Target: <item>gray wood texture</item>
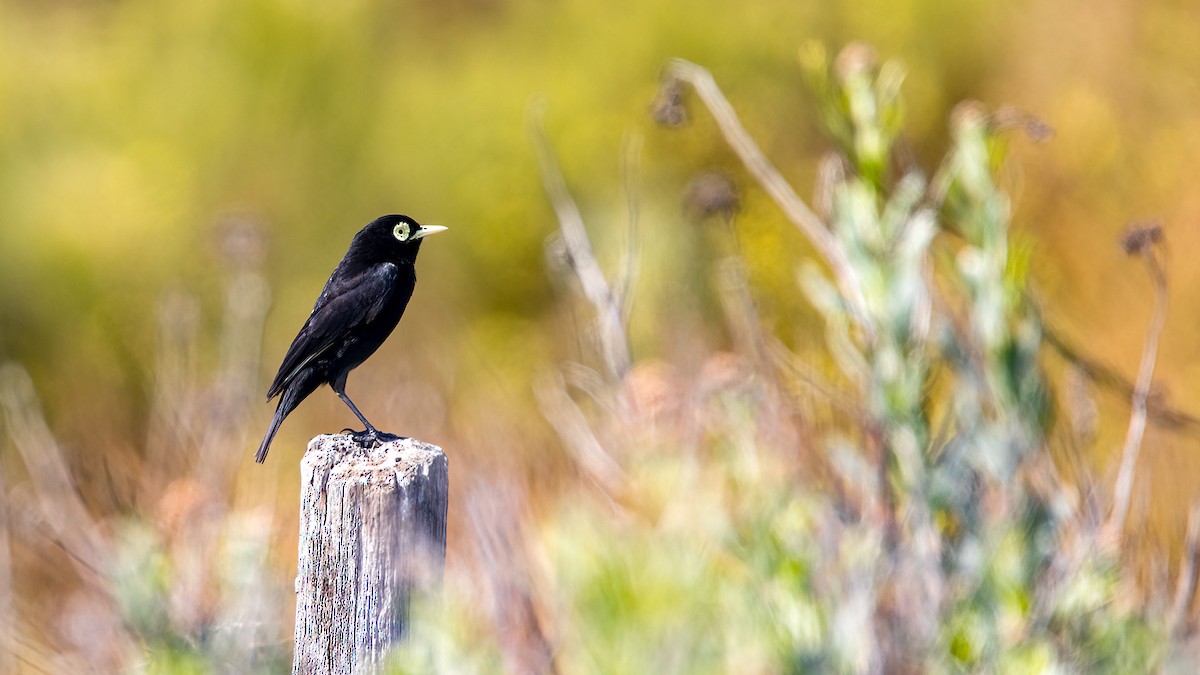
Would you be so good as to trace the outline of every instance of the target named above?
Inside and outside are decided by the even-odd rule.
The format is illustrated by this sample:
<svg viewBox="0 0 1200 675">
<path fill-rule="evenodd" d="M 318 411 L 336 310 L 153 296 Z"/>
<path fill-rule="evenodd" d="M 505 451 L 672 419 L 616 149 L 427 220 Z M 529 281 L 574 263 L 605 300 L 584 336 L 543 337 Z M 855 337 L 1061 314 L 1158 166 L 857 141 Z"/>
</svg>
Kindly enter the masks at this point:
<svg viewBox="0 0 1200 675">
<path fill-rule="evenodd" d="M 363 450 L 344 435 L 322 435 L 311 440 L 301 465 L 301 508 L 293 673 L 336 674 L 371 672 L 379 666 L 389 646 L 404 635 L 412 592 L 439 584 L 444 566 L 448 501 L 448 461 L 441 448 L 412 439 L 402 439 Z"/>
</svg>

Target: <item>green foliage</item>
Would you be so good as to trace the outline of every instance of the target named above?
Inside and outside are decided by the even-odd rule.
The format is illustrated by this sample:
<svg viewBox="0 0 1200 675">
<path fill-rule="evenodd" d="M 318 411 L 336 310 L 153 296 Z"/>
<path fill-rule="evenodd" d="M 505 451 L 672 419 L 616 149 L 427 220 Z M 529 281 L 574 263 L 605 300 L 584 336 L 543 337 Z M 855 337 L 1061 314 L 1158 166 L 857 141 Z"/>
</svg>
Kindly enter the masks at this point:
<svg viewBox="0 0 1200 675">
<path fill-rule="evenodd" d="M 284 610 L 265 565 L 265 542 L 246 514 L 229 516 L 217 541 L 209 541 L 215 521 L 187 523 L 174 541 L 164 541 L 161 534 L 149 524 L 131 519 L 119 524 L 108 581 L 119 615 L 143 651 L 140 669 L 148 673 L 206 673 L 233 670 L 252 674 L 285 671 L 289 656 L 276 631 L 282 628 L 277 615 Z"/>
<path fill-rule="evenodd" d="M 925 588 L 897 588 L 909 608 L 941 620 L 913 644 L 898 646 L 905 657 L 932 669 L 957 663 L 972 670 L 1004 669 L 1015 650 L 1029 658 L 1063 666 L 1077 662 L 1079 648 L 1068 642 L 1055 651 L 1047 648 L 1062 636 L 1047 626 L 1057 607 L 1046 587 L 1063 557 L 1053 542 L 1066 530 L 1082 527 L 1060 509 L 1062 495 L 1038 493 L 1021 477 L 1031 466 L 1048 467 L 1043 422 L 1049 407 L 1038 359 L 1041 329 L 1024 284 L 1027 260 L 1010 261 L 1008 199 L 992 178 L 1002 162 L 1003 145 L 993 119 L 976 104 L 963 104 L 953 115 L 951 147 L 934 180 L 930 199 L 919 198 L 925 181 L 912 170 L 890 185 L 879 180 L 877 153 L 864 154 L 858 145 L 847 158 L 854 170 L 837 191 L 854 197 L 835 201 L 834 229 L 864 285 L 868 320 L 874 321 L 873 340 L 844 336 L 843 350 L 856 352 L 869 371 L 864 388 L 880 425 L 894 498 L 900 506 L 899 535 L 884 558 L 903 568 L 907 559 L 923 571 Z M 866 129 L 871 137 L 894 137 L 885 124 L 899 115 L 885 111 L 897 105 L 889 86 L 865 87 L 864 82 L 896 79 L 895 66 L 876 68 L 868 61 L 854 61 L 854 71 L 846 74 L 847 51 L 843 53 L 840 92 L 857 129 Z M 1119 623 L 1139 650 L 1142 664 L 1153 662 L 1154 640 L 1143 642 L 1133 635 L 1153 633 L 1147 619 L 1107 606 L 1097 610 L 1106 626 Z M 1089 632 L 1078 636 L 1097 663 L 1111 663 L 1132 644 L 1117 646 Z M 934 246 L 952 246 L 952 262 L 931 275 L 928 266 Z M 939 389 L 949 400 L 939 403 L 928 376 L 934 363 L 939 364 Z M 1112 576 L 1089 566 L 1079 578 L 1111 583 Z M 939 228 L 954 234 L 956 241 L 933 239 L 935 213 Z M 934 426 L 950 429 L 943 440 L 930 437 Z M 853 114 L 852 110 L 885 110 L 874 117 Z M 848 324 L 848 317 L 834 316 L 835 325 Z M 1097 601 L 1110 595 L 1102 589 L 1092 597 Z M 823 67 L 823 61 L 810 58 L 810 67 Z M 825 304 L 826 311 L 839 311 L 839 304 Z M 933 557 L 927 547 L 936 536 Z M 861 233 L 877 232 L 873 241 Z"/>
<path fill-rule="evenodd" d="M 1029 248 L 1011 245 L 1009 197 L 995 183 L 1005 146 L 992 116 L 974 103 L 961 106 L 953 116 L 948 153 L 931 179 L 914 166 L 896 170 L 892 146 L 900 131 L 899 65 L 878 66 L 864 49 L 854 46 L 831 63 L 816 46 L 801 57 L 842 163 L 830 186 L 830 227 L 861 290 L 861 311 L 812 265 L 802 277 L 810 298 L 827 320 L 829 347 L 863 406 L 836 437 L 816 440 L 818 456 L 801 466 L 780 432 L 771 373 L 758 370 L 750 381 L 691 391 L 703 432 L 697 445 L 659 430 L 637 444 L 624 439 L 643 424 L 619 409 L 596 416 L 597 429 L 619 429 L 606 449 L 621 460 L 628 491 L 619 494 L 616 519 L 604 501 L 566 496 L 540 520 L 528 545 L 545 567 L 551 600 L 547 624 L 559 672 L 668 673 L 741 672 L 1135 672 L 1152 669 L 1166 651 L 1161 623 L 1134 607 L 1113 601 L 1124 576 L 1118 558 L 1100 546 L 1098 529 L 1068 506 L 1072 488 L 1055 477 L 1044 426 L 1050 405 L 1039 360 L 1041 325 L 1028 300 Z M 478 627 L 476 636 L 505 651 L 505 632 Z M 419 625 L 465 614 L 423 614 Z M 803 475 L 820 466 L 825 479 Z"/>
</svg>

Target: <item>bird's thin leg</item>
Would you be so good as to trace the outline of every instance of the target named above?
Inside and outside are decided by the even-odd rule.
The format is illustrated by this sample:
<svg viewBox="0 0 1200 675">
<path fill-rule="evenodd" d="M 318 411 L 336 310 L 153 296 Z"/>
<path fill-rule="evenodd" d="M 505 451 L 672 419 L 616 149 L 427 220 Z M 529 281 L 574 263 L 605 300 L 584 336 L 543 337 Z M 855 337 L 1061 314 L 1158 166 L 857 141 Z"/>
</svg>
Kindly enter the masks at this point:
<svg viewBox="0 0 1200 675">
<path fill-rule="evenodd" d="M 351 436 L 357 444 L 374 447 L 381 441 L 388 442 L 402 438 L 393 434 L 378 431 L 358 409 L 345 392 L 345 378 L 343 377 L 332 383 L 332 387 L 338 396 L 352 411 L 365 426 L 365 430 L 361 432 L 355 432 L 351 429 Z"/>
<path fill-rule="evenodd" d="M 365 426 L 367 432 L 378 435 L 378 432 L 375 428 L 358 409 L 352 401 L 344 391 L 339 391 L 335 390 L 335 392 L 343 402 L 345 402 L 352 411 Z"/>
</svg>

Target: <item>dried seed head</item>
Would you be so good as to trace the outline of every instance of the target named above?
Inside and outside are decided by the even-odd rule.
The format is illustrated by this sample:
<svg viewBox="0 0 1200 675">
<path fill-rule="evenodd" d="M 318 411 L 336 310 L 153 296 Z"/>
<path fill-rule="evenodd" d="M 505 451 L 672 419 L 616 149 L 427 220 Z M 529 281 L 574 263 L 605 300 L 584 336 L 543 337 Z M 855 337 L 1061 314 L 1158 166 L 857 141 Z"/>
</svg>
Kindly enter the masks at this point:
<svg viewBox="0 0 1200 675">
<path fill-rule="evenodd" d="M 1161 224 L 1155 220 L 1131 224 L 1122 235 L 1120 242 L 1123 250 L 1129 255 L 1139 254 L 1161 241 L 1163 236 Z"/>
<path fill-rule="evenodd" d="M 1036 142 L 1046 142 L 1054 136 L 1054 130 L 1050 125 L 1033 115 L 1014 106 L 1006 105 L 997 109 L 993 116 L 993 123 L 997 131 L 1002 131 L 1015 128 L 1021 130 L 1032 140 Z"/>
<path fill-rule="evenodd" d="M 684 199 L 684 210 L 688 215 L 701 219 L 715 215 L 728 219 L 738 211 L 740 205 L 734 184 L 728 176 L 717 171 L 702 174 L 691 180 L 685 188 Z"/>
<path fill-rule="evenodd" d="M 651 108 L 652 115 L 656 122 L 667 127 L 678 127 L 687 123 L 688 119 L 687 112 L 683 102 L 683 94 L 684 84 L 679 78 L 669 75 L 664 78 Z"/>
</svg>

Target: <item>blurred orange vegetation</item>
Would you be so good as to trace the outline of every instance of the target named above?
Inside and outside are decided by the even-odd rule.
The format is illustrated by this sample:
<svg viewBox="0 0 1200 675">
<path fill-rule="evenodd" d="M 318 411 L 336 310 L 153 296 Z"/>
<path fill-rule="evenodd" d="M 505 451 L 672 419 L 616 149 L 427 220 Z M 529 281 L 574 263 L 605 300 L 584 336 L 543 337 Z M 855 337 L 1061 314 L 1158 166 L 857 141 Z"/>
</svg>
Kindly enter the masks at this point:
<svg viewBox="0 0 1200 675">
<path fill-rule="evenodd" d="M 0 601 L 13 603 L 0 630 L 5 668 L 114 670 L 148 662 L 170 669 L 246 663 L 266 672 L 286 666 L 289 652 L 299 460 L 308 438 L 354 422 L 337 398 L 321 389 L 287 421 L 264 468 L 249 461 L 273 408 L 261 400 L 270 374 L 354 232 L 375 216 L 396 211 L 451 230 L 423 248 L 414 300 L 392 339 L 350 379 L 348 390 L 372 422 L 446 448 L 452 479 L 448 580 L 485 588 L 487 620 L 519 636 L 497 661 L 513 672 L 546 668 L 558 644 L 586 644 L 588 636 L 539 632 L 571 611 L 543 585 L 571 587 L 564 575 L 575 493 L 608 509 L 602 532 L 643 516 L 657 523 L 695 520 L 681 484 L 704 483 L 746 510 L 744 481 L 696 460 L 694 475 L 676 475 L 679 447 L 718 454 L 774 448 L 755 470 L 780 481 L 836 482 L 820 455 L 828 434 L 860 412 L 825 344 L 826 325 L 797 285 L 797 266 L 814 252 L 728 149 L 711 118 L 696 109 L 685 134 L 661 129 L 649 114 L 667 59 L 683 57 L 710 69 L 769 158 L 805 197 L 830 146 L 796 60 L 801 44 L 863 41 L 904 64 L 905 131 L 896 151 L 932 172 L 947 147 L 949 111 L 964 98 L 1016 106 L 1054 129 L 1045 144 L 1016 135 L 999 181 L 1012 197 L 1015 248 L 1029 249 L 1030 286 L 1049 332 L 1117 376 L 1115 383 L 1087 379 L 1056 350 L 1044 346 L 1043 365 L 1063 416 L 1090 415 L 1091 444 L 1050 443 L 1064 475 L 1111 484 L 1129 419 L 1130 394 L 1154 305 L 1151 281 L 1118 244 L 1128 222 L 1151 218 L 1163 223 L 1170 306 L 1153 382 L 1151 406 L 1200 416 L 1200 344 L 1188 310 L 1200 303 L 1200 267 L 1187 264 L 1186 251 L 1200 244 L 1200 194 L 1180 175 L 1200 154 L 1200 5 L 1183 0 L 1017 3 L 923 0 L 822 3 L 722 2 L 493 0 L 321 3 L 280 0 L 166 4 L 144 1 L 34 3 L 0 2 L 0 357 L 6 416 L 0 417 L 5 528 L 11 548 Z M 1177 571 L 1190 506 L 1200 492 L 1200 427 L 1158 423 L 1152 415 L 1134 482 L 1128 552 L 1146 586 Z M 604 270 L 633 265 L 626 310 L 632 368 L 614 380 L 602 376 L 593 314 L 567 273 L 529 130 L 530 110 L 542 106 L 550 140 Z M 796 355 L 787 381 L 760 383 L 777 342 Z M 202 635 L 211 660 L 189 661 L 197 644 L 179 636 Z"/>
</svg>

